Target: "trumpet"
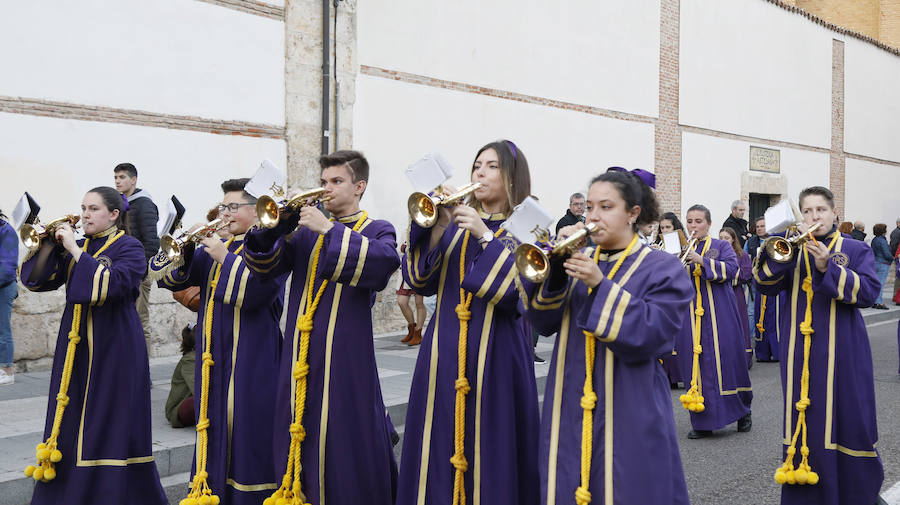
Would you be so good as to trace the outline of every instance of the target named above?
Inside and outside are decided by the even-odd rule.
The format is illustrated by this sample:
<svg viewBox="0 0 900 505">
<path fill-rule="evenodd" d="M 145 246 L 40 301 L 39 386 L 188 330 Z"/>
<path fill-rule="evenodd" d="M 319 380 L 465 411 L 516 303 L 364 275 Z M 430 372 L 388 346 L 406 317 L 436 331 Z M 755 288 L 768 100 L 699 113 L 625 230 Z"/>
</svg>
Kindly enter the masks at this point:
<svg viewBox="0 0 900 505">
<path fill-rule="evenodd" d="M 271 229 L 278 225 L 280 219 L 283 214 L 296 212 L 300 207 L 311 205 L 318 205 L 319 203 L 329 201 L 332 197 L 325 195 L 326 188 L 316 188 L 311 190 L 301 191 L 288 200 L 279 202 L 267 195 L 264 195 L 259 198 L 256 205 L 256 209 L 260 224 L 265 227 Z"/>
<path fill-rule="evenodd" d="M 55 232 L 62 224 L 69 224 L 72 228 L 76 228 L 77 224 L 80 220 L 80 216 L 72 214 L 67 214 L 65 216 L 55 219 L 43 226 L 37 218 L 34 223 L 27 223 L 22 225 L 19 232 L 20 239 L 25 247 L 32 252 L 40 248 L 43 240 L 48 238 L 55 243 Z"/>
<path fill-rule="evenodd" d="M 589 234 L 594 233 L 598 227 L 593 223 L 587 223 L 584 228 L 578 230 L 570 236 L 562 240 L 547 240 L 548 233 L 544 231 L 544 240 L 539 237 L 537 245 L 529 243 L 520 244 L 514 252 L 515 264 L 520 274 L 532 283 L 539 283 L 546 279 L 549 273 L 550 257 L 568 257 L 581 247 Z"/>
<path fill-rule="evenodd" d="M 408 199 L 407 205 L 410 217 L 414 221 L 420 226 L 424 228 L 431 228 L 437 221 L 438 214 L 437 207 L 442 206 L 450 206 L 458 204 L 467 197 L 483 185 L 480 183 L 470 183 L 462 187 L 456 192 L 450 195 L 439 195 L 431 196 L 422 192 L 415 192 Z"/>
<path fill-rule="evenodd" d="M 788 233 L 795 233 L 790 237 L 781 237 L 775 236 L 767 238 L 763 243 L 762 246 L 769 258 L 778 263 L 786 263 L 792 260 L 796 249 L 809 240 L 814 240 L 812 233 L 820 227 L 820 223 L 815 223 L 804 233 L 798 235 L 797 224 L 793 225 L 788 228 Z"/>
<path fill-rule="evenodd" d="M 195 230 L 182 232 L 177 238 L 169 234 L 164 235 L 160 240 L 160 247 L 167 257 L 170 262 L 175 262 L 182 259 L 185 246 L 192 243 L 198 243 L 203 239 L 208 237 L 220 230 L 226 227 L 228 223 L 220 218 L 217 218 Z"/>
<path fill-rule="evenodd" d="M 687 238 L 687 244 L 684 249 L 684 250 L 679 258 L 683 267 L 687 266 L 688 260 L 687 258 L 690 251 L 694 250 L 698 241 L 697 239 L 693 238 L 695 233 L 693 230 Z"/>
</svg>

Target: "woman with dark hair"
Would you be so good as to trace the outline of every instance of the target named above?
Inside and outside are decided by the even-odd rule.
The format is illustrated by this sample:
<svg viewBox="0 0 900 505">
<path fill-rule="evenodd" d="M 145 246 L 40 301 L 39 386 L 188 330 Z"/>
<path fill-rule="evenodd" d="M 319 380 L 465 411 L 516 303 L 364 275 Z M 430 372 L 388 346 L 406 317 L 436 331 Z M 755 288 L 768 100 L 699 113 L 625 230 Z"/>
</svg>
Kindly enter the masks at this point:
<svg viewBox="0 0 900 505">
<path fill-rule="evenodd" d="M 558 332 L 544 396 L 540 446 L 541 503 L 578 503 L 593 503 L 689 504 L 679 451 L 668 382 L 657 358 L 671 353 L 682 318 L 692 295 L 691 285 L 675 256 L 639 243 L 637 227 L 658 217 L 657 203 L 651 189 L 630 173 L 608 172 L 593 179 L 588 190 L 586 217 L 599 228 L 591 237 L 596 249 L 587 248 L 566 259 L 551 259 L 550 275 L 530 295 L 528 317 L 544 335 Z M 560 229 L 560 236 L 569 236 L 584 225 L 578 224 Z M 648 484 L 647 471 L 652 466 L 652 484 Z"/>
<path fill-rule="evenodd" d="M 737 274 L 732 282 L 736 302 L 739 314 L 747 314 L 747 297 L 744 286 L 752 280 L 752 269 L 750 256 L 741 248 L 737 233 L 733 228 L 726 227 L 719 231 L 719 239 L 728 242 L 734 250 L 738 261 L 738 270 Z M 748 368 L 752 368 L 753 358 L 753 349 L 750 336 L 749 320 L 743 319 L 739 319 L 740 329 L 743 335 L 746 347 L 746 356 Z"/>
<path fill-rule="evenodd" d="M 675 214 L 671 212 L 667 212 L 662 214 L 659 220 L 659 230 L 660 234 L 669 233 L 679 230 L 683 230 L 684 228 L 681 222 Z"/>
<path fill-rule="evenodd" d="M 537 444 L 539 420 L 531 335 L 527 335 L 519 318 L 524 313 L 512 251 L 518 243 L 500 227 L 513 208 L 531 193 L 528 164 L 523 152 L 511 141 L 503 140 L 487 144 L 477 152 L 471 171 L 471 181 L 483 184 L 469 204 L 441 210 L 437 224 L 429 230 L 412 223 L 402 264 L 404 279 L 416 292 L 426 296 L 438 293 L 437 308 L 422 340 L 411 387 L 396 504 L 408 505 L 423 501 L 458 504 L 477 503 L 538 504 Z"/>
<path fill-rule="evenodd" d="M 125 234 L 120 227 L 125 221 L 126 203 L 118 192 L 108 186 L 89 190 L 82 202 L 82 222 L 85 238 L 77 241 L 70 226 L 62 225 L 55 232 L 54 241 L 45 240 L 37 253 L 21 266 L 22 283 L 31 291 L 53 291 L 66 284 L 66 304 L 62 317 L 52 371 L 44 441 L 37 446 L 37 465 L 26 468 L 26 474 L 37 480 L 31 504 L 64 504 L 110 503 L 167 504 L 152 453 L 149 365 L 142 328 L 135 306 L 140 282 L 146 269 L 144 250 L 138 240 Z"/>
<path fill-rule="evenodd" d="M 878 223 L 873 228 L 874 237 L 871 242 L 871 247 L 873 251 L 875 259 L 875 268 L 876 274 L 881 284 L 881 289 L 879 289 L 873 308 L 886 310 L 889 308 L 883 304 L 883 289 L 890 271 L 890 267 L 893 260 L 893 256 L 889 248 L 887 240 L 885 236 L 887 229 L 886 225 L 882 223 Z"/>
<path fill-rule="evenodd" d="M 733 247 L 725 241 L 711 238 L 708 233 L 711 220 L 710 212 L 704 205 L 694 205 L 688 209 L 686 220 L 687 228 L 696 240 L 695 247 L 687 252 L 688 270 L 695 288 L 695 293 L 688 313 L 684 315 L 683 326 L 675 344 L 683 373 L 690 374 L 690 388 L 680 399 L 685 409 L 690 411 L 692 428 L 687 437 L 692 439 L 701 438 L 736 421 L 738 432 L 749 432 L 752 425 L 750 410 L 752 393 L 746 360 L 746 351 L 740 328 L 747 325 L 746 312 L 739 314 L 731 285 L 738 274 L 738 261 Z"/>
<path fill-rule="evenodd" d="M 14 345 L 10 322 L 13 302 L 18 294 L 17 274 L 18 252 L 18 237 L 15 230 L 10 224 L 8 219 L 0 210 L 0 385 L 14 384 L 14 371 L 13 367 Z"/>
</svg>

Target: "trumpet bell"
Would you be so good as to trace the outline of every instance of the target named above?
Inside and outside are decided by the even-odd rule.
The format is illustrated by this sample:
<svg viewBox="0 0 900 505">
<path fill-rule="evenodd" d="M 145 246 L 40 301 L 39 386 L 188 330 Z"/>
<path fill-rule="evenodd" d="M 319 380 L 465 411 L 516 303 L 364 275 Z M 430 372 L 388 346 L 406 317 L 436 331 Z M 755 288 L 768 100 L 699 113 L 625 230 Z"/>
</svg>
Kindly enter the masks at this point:
<svg viewBox="0 0 900 505">
<path fill-rule="evenodd" d="M 793 257 L 794 249 L 789 241 L 781 237 L 770 237 L 763 242 L 764 249 L 768 257 L 774 261 L 780 263 L 786 263 L 791 261 Z"/>
<path fill-rule="evenodd" d="M 549 259 L 546 254 L 541 248 L 529 243 L 523 243 L 517 247 L 514 254 L 515 264 L 520 274 L 532 283 L 539 283 L 546 279 L 549 272 Z"/>
<path fill-rule="evenodd" d="M 160 248 L 166 255 L 169 260 L 173 262 L 182 256 L 182 250 L 181 245 L 177 239 L 168 234 L 167 234 L 160 238 Z"/>
<path fill-rule="evenodd" d="M 42 232 L 38 230 L 36 226 L 31 224 L 23 224 L 19 232 L 21 243 L 29 250 L 35 250 L 39 248 L 41 244 Z"/>
<path fill-rule="evenodd" d="M 437 211 L 435 201 L 428 195 L 421 192 L 414 192 L 408 199 L 407 205 L 410 218 L 423 228 L 428 228 L 433 227 L 437 220 Z"/>
<path fill-rule="evenodd" d="M 267 195 L 262 195 L 257 201 L 256 210 L 260 224 L 267 228 L 274 228 L 279 223 L 281 211 L 279 204 L 271 197 Z"/>
</svg>

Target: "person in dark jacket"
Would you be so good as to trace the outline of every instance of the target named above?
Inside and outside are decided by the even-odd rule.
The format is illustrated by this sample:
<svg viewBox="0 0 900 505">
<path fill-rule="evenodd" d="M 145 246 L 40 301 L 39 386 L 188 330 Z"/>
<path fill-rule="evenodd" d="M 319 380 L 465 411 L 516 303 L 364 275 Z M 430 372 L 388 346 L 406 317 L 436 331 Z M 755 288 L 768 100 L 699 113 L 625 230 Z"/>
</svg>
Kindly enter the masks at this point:
<svg viewBox="0 0 900 505">
<path fill-rule="evenodd" d="M 865 224 L 860 221 L 855 221 L 853 224 L 853 229 L 851 233 L 851 237 L 856 240 L 861 241 L 865 241 L 866 233 L 864 232 L 865 228 Z"/>
<path fill-rule="evenodd" d="M 127 233 L 140 241 L 143 247 L 147 262 L 156 254 L 159 248 L 159 240 L 157 232 L 158 210 L 149 193 L 136 187 L 138 174 L 135 166 L 130 163 L 121 163 L 114 168 L 114 174 L 115 188 L 127 199 L 128 205 L 126 214 L 128 228 Z M 152 281 L 145 275 L 142 280 L 139 296 L 136 305 L 141 322 L 149 355 L 150 348 L 149 298 Z"/>
<path fill-rule="evenodd" d="M 874 237 L 871 244 L 875 259 L 875 268 L 876 274 L 880 282 L 881 289 L 879 291 L 873 307 L 877 309 L 887 310 L 888 308 L 883 304 L 882 295 L 883 290 L 893 260 L 893 256 L 890 251 L 888 243 L 885 237 L 886 229 L 886 224 L 878 223 L 873 228 Z"/>
<path fill-rule="evenodd" d="M 556 226 L 556 232 L 557 234 L 562 227 L 572 225 L 581 222 L 585 222 L 584 212 L 585 208 L 585 196 L 581 193 L 575 193 L 570 196 L 569 203 L 569 208 L 566 213 L 558 222 Z"/>
<path fill-rule="evenodd" d="M 731 228 L 738 234 L 738 238 L 740 242 L 740 248 L 742 249 L 746 241 L 750 236 L 748 232 L 748 221 L 742 218 L 746 211 L 746 206 L 742 200 L 735 200 L 731 206 L 731 213 L 723 223 L 722 228 Z"/>
<path fill-rule="evenodd" d="M 754 224 L 754 229 L 755 233 L 747 240 L 745 249 L 752 259 L 756 258 L 757 252 L 763 241 L 767 238 L 766 229 L 765 218 L 761 216 L 755 219 Z"/>
<path fill-rule="evenodd" d="M 898 247 L 900 247 L 900 218 L 898 218 L 896 222 L 896 228 L 891 232 L 889 242 L 889 250 L 892 255 L 896 256 L 898 252 Z"/>
</svg>

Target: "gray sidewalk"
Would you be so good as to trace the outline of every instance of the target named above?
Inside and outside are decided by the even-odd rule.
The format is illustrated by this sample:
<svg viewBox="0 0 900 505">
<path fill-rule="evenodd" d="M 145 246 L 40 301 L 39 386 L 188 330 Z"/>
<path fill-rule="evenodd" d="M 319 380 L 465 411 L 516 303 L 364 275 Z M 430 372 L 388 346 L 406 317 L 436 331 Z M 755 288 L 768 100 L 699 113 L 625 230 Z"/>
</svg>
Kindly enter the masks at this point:
<svg viewBox="0 0 900 505">
<path fill-rule="evenodd" d="M 17 373 L 14 385 L 0 387 L 0 505 L 22 505 L 30 502 L 34 480 L 25 477 L 23 471 L 26 466 L 33 464 L 35 447 L 41 440 L 46 414 L 50 372 Z M 151 359 L 150 368 L 152 384 L 151 397 L 153 417 L 153 443 L 155 460 L 171 503 L 177 503 L 186 491 L 193 455 L 195 432 L 193 428 L 174 429 L 165 421 L 164 408 L 170 387 L 171 374 L 180 356 Z M 400 341 L 402 335 L 398 333 L 375 336 L 376 357 L 385 405 L 398 431 L 402 434 L 410 386 L 419 347 L 410 347 Z M 539 390 L 542 394 L 554 338 L 541 338 L 537 348 L 538 353 L 548 361 L 535 366 Z M 394 450 L 399 453 L 400 443 Z"/>
</svg>

